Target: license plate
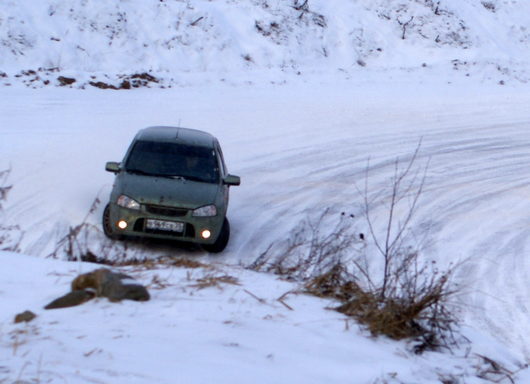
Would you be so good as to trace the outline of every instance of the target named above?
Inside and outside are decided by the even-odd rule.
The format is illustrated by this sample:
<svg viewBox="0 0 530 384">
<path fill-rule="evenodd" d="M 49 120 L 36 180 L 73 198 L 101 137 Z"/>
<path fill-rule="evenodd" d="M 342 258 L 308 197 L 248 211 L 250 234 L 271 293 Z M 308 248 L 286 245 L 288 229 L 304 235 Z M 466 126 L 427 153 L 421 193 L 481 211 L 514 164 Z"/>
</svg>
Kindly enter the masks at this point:
<svg viewBox="0 0 530 384">
<path fill-rule="evenodd" d="M 183 232 L 184 226 L 184 224 L 180 222 L 176 222 L 166 221 L 161 220 L 147 219 L 146 224 L 146 228 L 148 229 L 168 231 L 175 232 Z"/>
</svg>

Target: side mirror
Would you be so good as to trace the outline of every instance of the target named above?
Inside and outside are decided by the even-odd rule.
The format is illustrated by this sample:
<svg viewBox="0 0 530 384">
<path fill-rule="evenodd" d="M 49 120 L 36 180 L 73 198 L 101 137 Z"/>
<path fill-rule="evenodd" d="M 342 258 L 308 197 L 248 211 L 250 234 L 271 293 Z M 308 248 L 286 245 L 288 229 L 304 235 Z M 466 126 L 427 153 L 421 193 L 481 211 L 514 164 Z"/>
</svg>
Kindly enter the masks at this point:
<svg viewBox="0 0 530 384">
<path fill-rule="evenodd" d="M 116 162 L 107 162 L 105 168 L 106 171 L 114 173 L 119 173 L 121 169 L 120 167 L 120 163 Z"/>
<path fill-rule="evenodd" d="M 224 177 L 223 183 L 230 186 L 239 186 L 240 184 L 240 177 L 238 176 L 228 174 L 225 178 Z"/>
</svg>

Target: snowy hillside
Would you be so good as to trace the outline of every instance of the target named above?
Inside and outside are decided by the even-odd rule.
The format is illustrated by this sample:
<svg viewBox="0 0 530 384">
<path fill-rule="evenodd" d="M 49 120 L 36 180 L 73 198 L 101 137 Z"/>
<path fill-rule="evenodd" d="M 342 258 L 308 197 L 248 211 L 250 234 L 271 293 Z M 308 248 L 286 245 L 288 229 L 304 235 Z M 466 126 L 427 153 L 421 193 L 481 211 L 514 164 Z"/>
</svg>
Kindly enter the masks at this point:
<svg viewBox="0 0 530 384">
<path fill-rule="evenodd" d="M 0 0 L 0 384 L 79 383 L 254 383 L 453 384 L 530 383 L 530 290 L 528 285 L 530 238 L 530 93 L 530 1 L 524 0 L 89 0 Z M 264 255 L 280 259 L 304 222 L 314 222 L 327 210 L 327 225 L 345 216 L 350 224 L 341 236 L 356 240 L 338 256 L 345 262 L 361 256 L 376 277 L 383 263 L 370 231 L 384 233 L 396 163 L 406 164 L 420 144 L 413 173 L 426 174 L 416 210 L 401 246 L 436 272 L 458 266 L 449 282 L 456 292 L 449 302 L 458 322 L 451 347 L 415 354 L 417 340 L 397 341 L 375 336 L 352 318 L 332 310 L 338 301 L 303 294 L 304 281 L 281 277 L 256 266 Z M 209 131 L 220 140 L 230 173 L 241 176 L 242 186 L 231 189 L 229 215 L 232 234 L 227 249 L 217 256 L 183 244 L 107 240 L 101 230 L 101 216 L 115 177 L 104 170 L 106 161 L 120 161 L 137 130 L 151 125 L 177 125 Z M 100 297 L 78 307 L 48 311 L 42 306 L 68 291 L 73 277 L 101 266 L 92 262 L 68 261 L 80 256 L 93 261 L 124 262 L 114 266 L 149 288 L 151 301 L 112 303 Z M 14 316 L 29 309 L 38 316 L 28 323 L 14 323 Z M 407 216 L 408 193 L 395 213 L 397 222 Z M 373 215 L 372 229 L 363 216 L 364 197 Z M 130 92 L 100 90 L 100 88 L 138 88 Z M 312 247 L 304 244 L 291 260 Z"/>
<path fill-rule="evenodd" d="M 0 4 L 0 81 L 5 84 L 23 82 L 28 85 L 38 87 L 48 84 L 70 85 L 72 80 L 58 81 L 59 75 L 74 80 L 73 87 L 100 82 L 117 87 L 144 84 L 163 86 L 175 84 L 188 84 L 207 79 L 241 83 L 263 79 L 279 83 L 293 75 L 314 74 L 347 78 L 363 77 L 368 72 L 414 71 L 420 77 L 434 73 L 458 72 L 458 76 L 470 76 L 495 81 L 515 79 L 526 82 L 530 77 L 527 67 L 530 62 L 530 2 L 523 0 L 411 0 L 405 1 L 385 0 L 363 1 L 339 0 L 250 0 L 246 1 L 226 0 L 161 0 L 98 1 L 4 0 Z M 156 78 L 140 79 L 130 76 L 148 73 Z"/>
</svg>

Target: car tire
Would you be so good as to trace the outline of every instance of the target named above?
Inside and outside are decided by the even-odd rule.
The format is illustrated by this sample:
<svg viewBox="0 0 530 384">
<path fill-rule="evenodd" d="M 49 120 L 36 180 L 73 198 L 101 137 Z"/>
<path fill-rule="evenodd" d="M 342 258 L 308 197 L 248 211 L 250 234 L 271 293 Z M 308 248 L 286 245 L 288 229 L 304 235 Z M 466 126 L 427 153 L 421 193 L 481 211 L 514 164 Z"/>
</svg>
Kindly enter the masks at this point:
<svg viewBox="0 0 530 384">
<path fill-rule="evenodd" d="M 111 205 L 107 204 L 104 210 L 102 218 L 102 225 L 104 233 L 109 239 L 116 240 L 120 239 L 121 237 L 115 233 L 113 228 L 110 222 L 110 206 Z"/>
<path fill-rule="evenodd" d="M 216 241 L 212 244 L 205 244 L 201 245 L 204 250 L 210 253 L 219 253 L 223 251 L 226 247 L 228 243 L 230 235 L 230 227 L 229 222 L 227 218 L 225 218 L 219 235 Z"/>
</svg>

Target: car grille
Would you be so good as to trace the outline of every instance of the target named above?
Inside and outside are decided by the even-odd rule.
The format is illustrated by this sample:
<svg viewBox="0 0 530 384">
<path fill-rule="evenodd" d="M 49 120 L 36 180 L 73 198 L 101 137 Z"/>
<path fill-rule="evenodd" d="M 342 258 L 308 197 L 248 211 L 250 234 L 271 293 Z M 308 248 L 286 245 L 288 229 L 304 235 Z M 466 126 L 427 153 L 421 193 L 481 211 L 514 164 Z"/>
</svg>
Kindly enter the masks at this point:
<svg viewBox="0 0 530 384">
<path fill-rule="evenodd" d="M 146 205 L 145 207 L 147 212 L 155 215 L 159 215 L 171 217 L 182 217 L 187 215 L 188 211 L 187 209 L 179 208 L 166 207 L 162 206 L 150 205 Z"/>
</svg>

